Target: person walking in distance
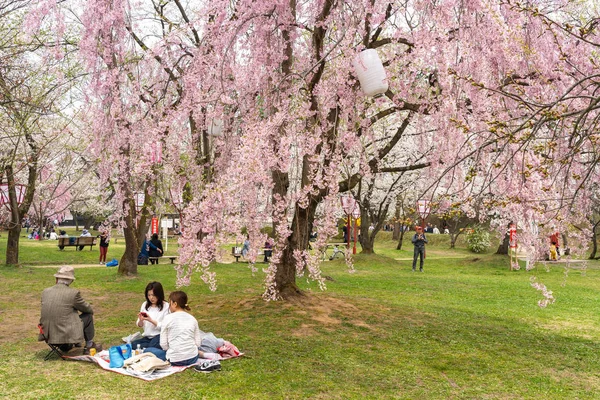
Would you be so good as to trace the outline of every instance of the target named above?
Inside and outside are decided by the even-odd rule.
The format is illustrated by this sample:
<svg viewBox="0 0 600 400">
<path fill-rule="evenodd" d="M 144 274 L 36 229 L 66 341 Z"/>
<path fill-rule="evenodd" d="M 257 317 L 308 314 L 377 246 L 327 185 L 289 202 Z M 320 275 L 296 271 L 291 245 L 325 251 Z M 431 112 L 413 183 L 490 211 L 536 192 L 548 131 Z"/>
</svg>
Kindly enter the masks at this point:
<svg viewBox="0 0 600 400">
<path fill-rule="evenodd" d="M 416 267 L 417 259 L 420 255 L 420 272 L 423 272 L 423 268 L 425 255 L 425 244 L 427 243 L 427 239 L 424 232 L 422 227 L 418 226 L 416 228 L 416 232 L 412 239 L 412 242 L 414 246 L 414 253 L 412 267 L 412 272 L 416 271 Z"/>
</svg>

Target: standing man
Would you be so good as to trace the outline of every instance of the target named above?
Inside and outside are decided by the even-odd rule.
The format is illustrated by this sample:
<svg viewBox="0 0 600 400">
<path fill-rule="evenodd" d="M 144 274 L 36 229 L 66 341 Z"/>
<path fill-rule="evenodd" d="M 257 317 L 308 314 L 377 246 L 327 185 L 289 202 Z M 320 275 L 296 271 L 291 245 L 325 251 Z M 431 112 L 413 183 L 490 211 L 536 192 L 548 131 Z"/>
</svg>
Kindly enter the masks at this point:
<svg viewBox="0 0 600 400">
<path fill-rule="evenodd" d="M 416 265 L 418 256 L 420 256 L 420 272 L 423 272 L 423 268 L 425 255 L 425 244 L 428 242 L 421 226 L 416 226 L 416 232 L 412 239 L 412 242 L 414 246 L 414 253 L 412 267 L 412 271 L 415 272 L 416 270 Z"/>
<path fill-rule="evenodd" d="M 42 294 L 40 323 L 43 328 L 44 335 L 48 338 L 48 343 L 58 345 L 62 352 L 66 352 L 75 347 L 79 347 L 85 339 L 84 354 L 89 354 L 89 349 L 93 347 L 100 352 L 101 346 L 96 345 L 93 340 L 95 333 L 93 319 L 93 310 L 90 304 L 83 300 L 79 290 L 68 287 L 75 279 L 73 266 L 62 266 L 54 276 L 57 284 L 44 290 Z"/>
</svg>

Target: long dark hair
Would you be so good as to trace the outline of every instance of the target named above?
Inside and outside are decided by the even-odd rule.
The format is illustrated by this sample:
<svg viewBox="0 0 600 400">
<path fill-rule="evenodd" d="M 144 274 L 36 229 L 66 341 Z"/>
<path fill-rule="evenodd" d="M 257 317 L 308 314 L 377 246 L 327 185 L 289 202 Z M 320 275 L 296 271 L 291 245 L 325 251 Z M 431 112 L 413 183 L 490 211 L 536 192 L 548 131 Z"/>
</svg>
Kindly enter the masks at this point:
<svg viewBox="0 0 600 400">
<path fill-rule="evenodd" d="M 177 303 L 178 307 L 188 311 L 190 310 L 190 308 L 188 304 L 188 297 L 186 293 L 182 291 L 173 291 L 175 292 L 171 292 L 169 296 L 169 300 L 174 302 Z"/>
<path fill-rule="evenodd" d="M 152 304 L 148 297 L 148 293 L 151 289 L 157 298 L 157 306 L 161 312 L 164 305 L 164 301 L 165 297 L 163 288 L 161 282 L 153 281 L 148 284 L 145 289 L 146 306 L 146 310 L 148 310 Z"/>
</svg>

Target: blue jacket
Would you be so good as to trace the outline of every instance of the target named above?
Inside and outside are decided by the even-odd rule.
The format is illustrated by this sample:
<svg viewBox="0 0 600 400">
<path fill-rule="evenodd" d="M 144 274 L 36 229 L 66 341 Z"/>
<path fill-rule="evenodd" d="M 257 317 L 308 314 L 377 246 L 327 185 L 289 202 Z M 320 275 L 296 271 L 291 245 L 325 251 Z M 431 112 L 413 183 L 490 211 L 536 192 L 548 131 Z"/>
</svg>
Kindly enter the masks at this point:
<svg viewBox="0 0 600 400">
<path fill-rule="evenodd" d="M 427 243 L 427 239 L 424 232 L 421 234 L 415 233 L 412 239 L 412 243 L 416 246 L 414 247 L 424 248 L 426 243 Z"/>
<path fill-rule="evenodd" d="M 155 245 L 146 239 L 145 239 L 142 245 L 139 255 L 147 257 L 149 257 L 149 250 L 150 248 L 154 250 L 159 249 Z"/>
</svg>

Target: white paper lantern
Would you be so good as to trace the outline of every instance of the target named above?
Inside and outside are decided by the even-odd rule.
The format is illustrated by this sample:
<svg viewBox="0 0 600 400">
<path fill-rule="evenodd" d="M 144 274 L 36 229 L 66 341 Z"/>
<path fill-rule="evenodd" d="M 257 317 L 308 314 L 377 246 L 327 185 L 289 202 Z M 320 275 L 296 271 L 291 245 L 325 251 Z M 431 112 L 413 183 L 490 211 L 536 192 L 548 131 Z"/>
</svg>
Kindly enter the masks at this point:
<svg viewBox="0 0 600 400">
<path fill-rule="evenodd" d="M 210 124 L 208 127 L 208 131 L 209 135 L 214 136 L 222 136 L 223 126 L 223 120 L 219 119 L 214 119 Z"/>
<path fill-rule="evenodd" d="M 384 93 L 388 90 L 388 84 L 385 70 L 376 50 L 374 49 L 367 49 L 358 54 L 353 61 L 353 65 L 364 93 L 368 96 L 375 96 Z"/>
</svg>

